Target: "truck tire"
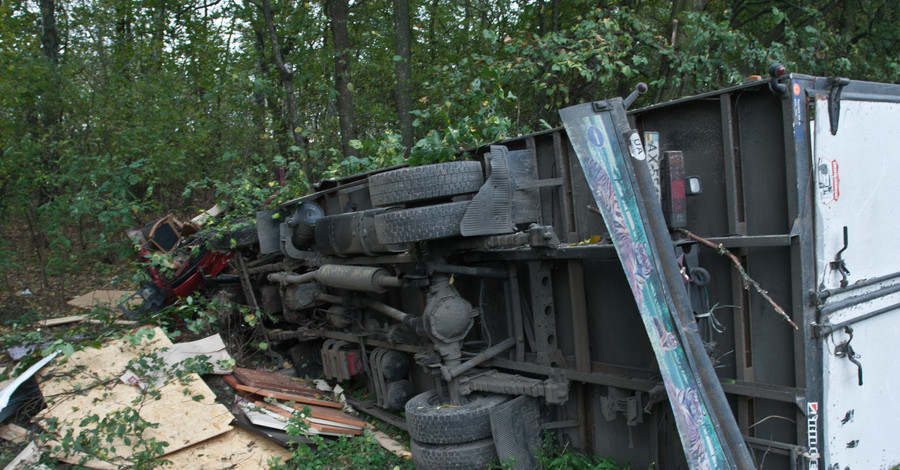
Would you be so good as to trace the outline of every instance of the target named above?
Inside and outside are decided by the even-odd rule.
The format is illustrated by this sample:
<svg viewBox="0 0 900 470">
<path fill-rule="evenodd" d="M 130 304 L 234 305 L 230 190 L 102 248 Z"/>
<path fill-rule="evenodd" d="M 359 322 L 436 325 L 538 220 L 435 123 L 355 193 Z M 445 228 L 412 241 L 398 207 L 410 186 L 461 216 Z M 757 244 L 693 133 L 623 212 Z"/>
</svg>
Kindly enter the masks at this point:
<svg viewBox="0 0 900 470">
<path fill-rule="evenodd" d="M 507 397 L 502 395 L 474 393 L 466 397 L 467 402 L 458 406 L 446 405 L 434 389 L 415 396 L 407 402 L 405 408 L 408 431 L 412 440 L 428 444 L 454 444 L 474 441 L 491 436 L 490 412 L 498 405 L 506 401 Z"/>
<path fill-rule="evenodd" d="M 398 244 L 449 237 L 460 235 L 460 223 L 470 202 L 471 201 L 462 201 L 386 212 L 375 215 L 375 225 L 378 241 L 383 244 Z"/>
<path fill-rule="evenodd" d="M 421 443 L 414 440 L 409 441 L 412 454 L 412 461 L 417 469 L 438 470 L 463 469 L 485 469 L 493 461 L 498 459 L 494 443 L 492 438 L 486 438 L 471 442 L 445 445 L 440 445 Z"/>
<path fill-rule="evenodd" d="M 373 206 L 379 207 L 432 200 L 477 192 L 484 181 L 482 163 L 475 161 L 457 161 L 414 167 L 403 168 L 370 176 L 368 180 L 370 197 Z"/>
</svg>

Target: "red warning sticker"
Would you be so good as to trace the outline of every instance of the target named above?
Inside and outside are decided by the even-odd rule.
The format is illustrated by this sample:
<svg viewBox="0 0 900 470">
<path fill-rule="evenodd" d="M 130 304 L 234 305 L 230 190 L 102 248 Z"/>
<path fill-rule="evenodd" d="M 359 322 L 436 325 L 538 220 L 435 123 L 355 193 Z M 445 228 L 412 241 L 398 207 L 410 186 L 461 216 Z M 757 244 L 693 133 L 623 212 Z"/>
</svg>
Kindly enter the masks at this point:
<svg viewBox="0 0 900 470">
<path fill-rule="evenodd" d="M 838 201 L 840 194 L 840 186 L 839 167 L 838 162 L 834 159 L 830 160 L 818 159 L 816 172 L 817 176 L 817 184 L 821 202 L 826 205 Z"/>
</svg>

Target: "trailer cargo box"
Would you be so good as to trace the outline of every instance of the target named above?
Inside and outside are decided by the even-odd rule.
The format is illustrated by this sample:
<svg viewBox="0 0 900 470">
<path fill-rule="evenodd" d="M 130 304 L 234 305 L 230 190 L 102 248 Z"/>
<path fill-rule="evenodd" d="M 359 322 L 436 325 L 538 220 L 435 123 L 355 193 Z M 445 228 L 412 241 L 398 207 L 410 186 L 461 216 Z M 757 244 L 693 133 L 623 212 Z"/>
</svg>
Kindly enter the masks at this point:
<svg viewBox="0 0 900 470">
<path fill-rule="evenodd" d="M 329 378 L 366 382 L 380 407 L 404 410 L 418 467 L 442 468 L 513 457 L 526 469 L 537 429 L 552 431 L 571 448 L 629 463 L 635 468 L 703 468 L 684 441 L 683 415 L 698 414 L 684 401 L 673 399 L 666 368 L 660 366 L 659 348 L 695 345 L 684 357 L 697 380 L 700 403 L 725 405 L 717 425 L 737 431 L 739 444 L 718 430 L 728 467 L 888 469 L 900 462 L 900 443 L 889 427 L 900 418 L 895 392 L 898 356 L 893 341 L 900 333 L 900 252 L 892 246 L 898 226 L 900 155 L 892 142 L 900 119 L 900 86 L 789 74 L 624 113 L 630 98 L 598 101 L 591 109 L 610 118 L 604 133 L 584 136 L 589 147 L 614 149 L 631 158 L 622 178 L 640 182 L 636 205 L 623 204 L 626 217 L 648 225 L 648 242 L 659 249 L 657 268 L 670 273 L 665 296 L 637 301 L 628 263 L 595 197 L 597 184 L 565 127 L 514 138 L 470 151 L 470 158 L 419 167 L 398 167 L 320 184 L 317 192 L 257 215 L 258 243 L 237 257 L 247 302 L 283 320 L 270 335 L 289 347 L 299 362 L 318 361 Z M 641 301 L 672 304 L 673 336 L 649 339 L 655 325 L 638 306 Z M 680 294 L 688 301 L 685 305 L 666 300 Z M 715 376 L 700 380 L 705 363 Z"/>
</svg>

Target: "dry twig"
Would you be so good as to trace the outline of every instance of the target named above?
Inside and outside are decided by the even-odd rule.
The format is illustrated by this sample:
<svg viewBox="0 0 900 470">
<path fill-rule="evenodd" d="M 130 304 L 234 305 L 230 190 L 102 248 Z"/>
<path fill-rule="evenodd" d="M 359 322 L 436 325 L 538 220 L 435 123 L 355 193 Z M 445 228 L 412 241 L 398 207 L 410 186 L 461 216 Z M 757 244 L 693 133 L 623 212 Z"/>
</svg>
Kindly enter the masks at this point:
<svg viewBox="0 0 900 470">
<path fill-rule="evenodd" d="M 772 305 L 773 309 L 787 322 L 796 330 L 800 328 L 793 322 L 782 307 L 778 305 L 758 283 L 749 276 L 742 266 L 738 258 L 721 244 L 716 244 L 685 229 L 678 229 L 678 231 L 691 239 L 716 250 L 721 255 L 726 256 L 730 259 L 743 280 L 744 288 L 749 291 L 751 284 L 757 292 Z"/>
</svg>

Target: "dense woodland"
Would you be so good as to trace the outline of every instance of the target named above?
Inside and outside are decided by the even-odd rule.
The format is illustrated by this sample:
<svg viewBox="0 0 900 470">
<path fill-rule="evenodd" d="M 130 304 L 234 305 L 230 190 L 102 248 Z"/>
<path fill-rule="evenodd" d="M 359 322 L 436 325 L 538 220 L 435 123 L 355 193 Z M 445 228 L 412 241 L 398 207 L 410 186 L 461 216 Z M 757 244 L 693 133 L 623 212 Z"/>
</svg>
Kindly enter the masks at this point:
<svg viewBox="0 0 900 470">
<path fill-rule="evenodd" d="M 557 109 L 574 103 L 626 93 L 640 80 L 648 83 L 651 91 L 637 100 L 635 107 L 735 84 L 777 62 L 804 73 L 900 83 L 900 4 L 893 0 L 678 0 L 672 1 L 496 0 L 12 0 L 0 6 L 0 220 L 22 237 L 0 239 L 0 262 L 5 290 L 17 289 L 18 253 L 26 249 L 41 268 L 41 281 L 78 270 L 89 260 L 113 261 L 131 253 L 122 231 L 171 211 L 189 216 L 219 200 L 245 212 L 306 193 L 314 181 L 408 161 L 413 164 L 449 159 L 459 149 L 559 124 Z M 284 172 L 287 186 L 279 186 L 278 169 Z"/>
</svg>

